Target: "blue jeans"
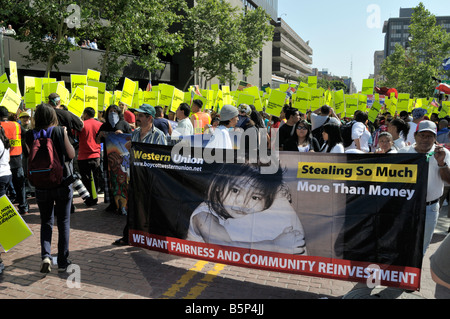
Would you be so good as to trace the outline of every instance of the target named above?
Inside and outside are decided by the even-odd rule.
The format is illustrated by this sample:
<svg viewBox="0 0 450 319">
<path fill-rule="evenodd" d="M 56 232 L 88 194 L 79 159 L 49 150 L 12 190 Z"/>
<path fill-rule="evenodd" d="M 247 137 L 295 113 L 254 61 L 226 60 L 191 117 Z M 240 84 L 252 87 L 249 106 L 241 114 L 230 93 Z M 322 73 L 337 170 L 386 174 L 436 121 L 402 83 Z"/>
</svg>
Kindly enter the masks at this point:
<svg viewBox="0 0 450 319">
<path fill-rule="evenodd" d="M 58 239 L 58 256 L 57 258 L 58 266 L 63 267 L 67 266 L 67 259 L 69 255 L 70 216 L 73 193 L 72 186 L 62 186 L 58 188 L 49 190 L 36 189 L 36 199 L 40 211 L 41 223 L 41 255 L 42 259 L 49 257 L 51 260 L 51 249 L 52 231 L 54 222 L 54 218 L 56 215 L 59 238 Z"/>
<path fill-rule="evenodd" d="M 424 237 L 423 254 L 425 255 L 426 251 L 428 247 L 431 242 L 436 225 L 438 220 L 440 207 L 439 202 L 435 203 L 426 207 L 426 215 L 425 228 Z"/>
<path fill-rule="evenodd" d="M 0 197 L 4 195 L 6 195 L 9 184 L 10 183 L 12 179 L 12 175 L 9 175 L 5 176 L 1 176 L 0 179 Z"/>
</svg>

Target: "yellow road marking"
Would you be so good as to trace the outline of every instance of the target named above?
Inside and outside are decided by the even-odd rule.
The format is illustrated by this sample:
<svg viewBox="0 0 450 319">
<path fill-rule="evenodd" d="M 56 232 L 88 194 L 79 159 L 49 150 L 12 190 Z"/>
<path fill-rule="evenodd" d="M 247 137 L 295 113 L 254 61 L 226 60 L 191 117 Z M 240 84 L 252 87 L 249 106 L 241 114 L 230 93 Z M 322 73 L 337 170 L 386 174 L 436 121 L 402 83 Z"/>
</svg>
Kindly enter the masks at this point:
<svg viewBox="0 0 450 319">
<path fill-rule="evenodd" d="M 224 269 L 225 265 L 221 264 L 216 264 L 212 270 L 208 271 L 206 275 L 202 278 L 201 282 L 199 283 L 189 291 L 188 295 L 182 299 L 196 299 L 203 291 L 214 278 Z"/>
<path fill-rule="evenodd" d="M 209 263 L 205 261 L 200 261 L 198 262 L 197 262 L 193 268 L 192 268 L 185 274 L 170 288 L 161 296 L 165 297 L 174 297 L 178 291 L 182 288 L 200 271 Z"/>
</svg>

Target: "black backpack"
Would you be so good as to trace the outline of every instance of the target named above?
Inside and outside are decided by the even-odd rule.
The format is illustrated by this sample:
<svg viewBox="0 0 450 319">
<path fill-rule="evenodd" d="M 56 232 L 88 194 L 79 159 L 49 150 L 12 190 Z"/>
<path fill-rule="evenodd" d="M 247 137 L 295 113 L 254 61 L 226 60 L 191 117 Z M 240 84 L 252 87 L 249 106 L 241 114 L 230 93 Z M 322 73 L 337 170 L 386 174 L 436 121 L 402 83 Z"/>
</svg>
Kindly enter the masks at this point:
<svg viewBox="0 0 450 319">
<path fill-rule="evenodd" d="M 352 121 L 345 124 L 341 125 L 340 130 L 341 128 L 341 134 L 343 141 L 344 148 L 346 148 L 350 146 L 353 142 L 352 135 L 352 128 L 354 124 L 354 121 Z"/>
<path fill-rule="evenodd" d="M 319 144 L 321 147 L 324 143 L 322 132 L 323 132 L 323 126 L 329 122 L 330 120 L 330 118 L 327 118 L 327 119 L 323 125 L 313 130 L 311 133 L 314 138 L 316 138 L 319 143 Z"/>
</svg>

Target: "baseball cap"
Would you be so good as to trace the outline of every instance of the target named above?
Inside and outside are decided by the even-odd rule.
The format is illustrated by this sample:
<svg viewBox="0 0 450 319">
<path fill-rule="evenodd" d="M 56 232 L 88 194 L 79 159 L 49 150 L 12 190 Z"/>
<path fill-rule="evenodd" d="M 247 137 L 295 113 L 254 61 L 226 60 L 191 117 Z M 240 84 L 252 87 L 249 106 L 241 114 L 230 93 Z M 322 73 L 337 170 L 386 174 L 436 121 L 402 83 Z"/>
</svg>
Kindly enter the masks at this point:
<svg viewBox="0 0 450 319">
<path fill-rule="evenodd" d="M 148 104 L 142 104 L 139 109 L 135 109 L 136 112 L 148 114 L 152 116 L 153 117 L 155 117 L 156 112 L 154 107 Z"/>
<path fill-rule="evenodd" d="M 427 110 L 426 110 L 422 108 L 417 108 L 412 111 L 412 115 L 414 119 L 419 119 L 423 117 L 427 114 Z"/>
<path fill-rule="evenodd" d="M 437 127 L 435 123 L 431 121 L 425 120 L 426 121 L 422 121 L 418 124 L 416 132 L 418 133 L 421 132 L 428 131 L 434 133 L 436 136 L 437 134 Z"/>
<path fill-rule="evenodd" d="M 25 112 L 21 112 L 23 113 L 20 113 L 19 118 L 24 117 L 31 117 L 29 113 Z"/>
</svg>

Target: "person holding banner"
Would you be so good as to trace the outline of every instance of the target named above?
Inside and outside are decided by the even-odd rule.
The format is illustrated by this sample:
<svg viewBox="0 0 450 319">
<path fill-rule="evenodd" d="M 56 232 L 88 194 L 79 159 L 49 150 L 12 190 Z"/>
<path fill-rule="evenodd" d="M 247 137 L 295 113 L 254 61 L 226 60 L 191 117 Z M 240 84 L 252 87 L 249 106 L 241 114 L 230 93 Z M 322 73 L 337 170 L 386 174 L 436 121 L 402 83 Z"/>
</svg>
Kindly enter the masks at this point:
<svg viewBox="0 0 450 319">
<path fill-rule="evenodd" d="M 261 173 L 259 165 L 245 164 L 232 165 L 227 164 L 222 167 L 209 186 L 204 202 L 197 207 L 191 215 L 190 224 L 186 240 L 235 247 L 248 248 L 289 254 L 306 255 L 305 231 L 297 215 L 290 203 L 290 193 L 283 181 L 282 169 L 268 178 Z"/>
<path fill-rule="evenodd" d="M 36 200 L 39 208 L 41 220 L 41 253 L 42 263 L 40 272 L 47 273 L 51 271 L 51 250 L 52 232 L 54 220 L 56 216 L 58 229 L 58 253 L 57 262 L 59 271 L 64 271 L 72 263 L 68 260 L 69 252 L 70 219 L 73 190 L 71 186 L 73 181 L 72 174 L 69 164 L 75 156 L 75 150 L 68 137 L 67 128 L 58 126 L 58 119 L 55 111 L 53 107 L 47 104 L 42 104 L 37 107 L 34 115 L 35 125 L 34 130 L 27 131 L 26 136 L 26 145 L 28 149 L 32 148 L 34 140 L 34 132 L 38 132 L 53 127 L 52 132 L 50 137 L 52 140 L 60 161 L 63 167 L 63 179 L 62 183 L 51 188 L 47 189 L 40 189 L 36 188 Z"/>
<path fill-rule="evenodd" d="M 416 131 L 414 135 L 416 141 L 414 145 L 408 146 L 399 150 L 399 153 L 417 153 L 426 154 L 429 161 L 428 184 L 426 200 L 426 215 L 423 251 L 424 255 L 432 239 L 435 227 L 436 227 L 440 209 L 439 200 L 443 194 L 445 182 L 450 184 L 450 152 L 442 146 L 436 144 L 437 128 L 436 123 L 426 120 L 419 123 Z"/>
<path fill-rule="evenodd" d="M 128 122 L 126 122 L 124 118 L 121 110 L 119 106 L 115 105 L 110 105 L 106 110 L 104 116 L 106 120 L 101 126 L 98 132 L 95 140 L 97 144 L 101 144 L 106 145 L 106 138 L 109 133 L 120 134 L 131 134 L 132 130 Z M 105 181 L 105 186 L 107 186 L 109 177 L 108 162 L 108 156 L 106 147 L 103 147 L 103 169 Z M 105 190 L 105 203 L 108 203 L 113 197 L 110 189 Z M 106 211 L 116 212 L 117 208 L 113 200 L 110 204 L 106 209 Z"/>
</svg>

